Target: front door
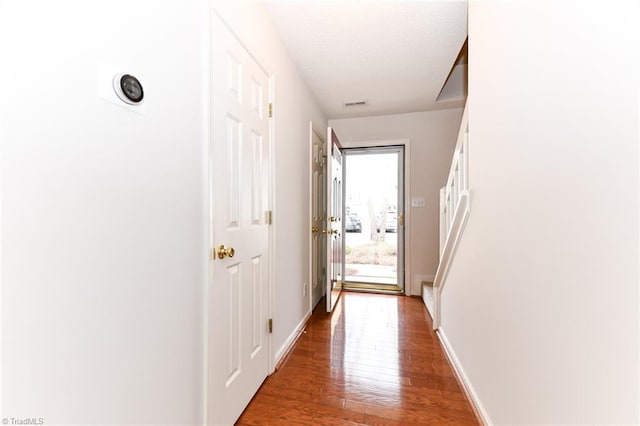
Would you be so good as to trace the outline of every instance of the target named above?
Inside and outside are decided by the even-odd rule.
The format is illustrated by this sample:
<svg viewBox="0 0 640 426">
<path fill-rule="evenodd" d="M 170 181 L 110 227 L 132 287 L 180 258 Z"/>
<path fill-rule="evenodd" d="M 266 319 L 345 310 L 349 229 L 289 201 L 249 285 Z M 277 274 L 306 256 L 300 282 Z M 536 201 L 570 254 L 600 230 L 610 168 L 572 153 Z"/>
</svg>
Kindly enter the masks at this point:
<svg viewBox="0 0 640 426">
<path fill-rule="evenodd" d="M 381 147 L 349 148 L 343 150 L 343 161 L 345 196 L 345 230 L 344 245 L 349 248 L 345 253 L 345 289 L 368 290 L 400 293 L 404 292 L 404 227 L 405 223 L 404 200 L 404 146 L 383 146 Z"/>
<path fill-rule="evenodd" d="M 221 21 L 212 12 L 211 37 L 212 43 L 211 70 L 212 74 L 210 179 L 212 260 L 208 292 L 207 369 L 208 424 L 229 425 L 235 422 L 269 373 L 269 304 L 269 232 L 267 216 L 270 175 L 269 168 L 270 152 L 268 106 L 269 80 L 267 75 Z"/>
<path fill-rule="evenodd" d="M 343 234 L 344 228 L 343 219 L 343 182 L 341 145 L 333 129 L 329 127 L 327 136 L 330 152 L 327 156 L 328 161 L 327 170 L 327 187 L 328 193 L 327 200 L 328 204 L 327 209 L 328 214 L 327 225 L 327 272 L 326 309 L 328 313 L 332 311 L 340 295 L 344 280 L 344 261 Z"/>
<path fill-rule="evenodd" d="M 312 186 L 311 190 L 312 204 L 311 208 L 312 242 L 311 246 L 312 258 L 311 296 L 312 300 L 311 306 L 312 310 L 320 300 L 324 292 L 325 274 L 326 267 L 325 263 L 326 253 L 325 245 L 326 219 L 326 183 L 325 172 L 326 166 L 325 143 L 313 129 L 312 125 L 310 125 L 311 143 L 311 178 Z"/>
</svg>

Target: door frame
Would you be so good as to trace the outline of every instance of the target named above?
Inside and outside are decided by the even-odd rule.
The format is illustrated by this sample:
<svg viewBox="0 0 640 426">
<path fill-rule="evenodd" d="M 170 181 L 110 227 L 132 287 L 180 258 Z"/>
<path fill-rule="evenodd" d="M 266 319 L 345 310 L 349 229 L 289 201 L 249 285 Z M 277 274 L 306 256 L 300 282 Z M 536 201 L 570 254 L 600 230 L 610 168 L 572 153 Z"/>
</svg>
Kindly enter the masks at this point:
<svg viewBox="0 0 640 426">
<path fill-rule="evenodd" d="M 202 384 L 202 423 L 206 425 L 210 421 L 209 405 L 210 391 L 207 378 L 209 373 L 209 369 L 217 367 L 209 365 L 209 318 L 210 314 L 208 301 L 210 284 L 213 278 L 213 258 L 215 251 L 215 242 L 213 238 L 213 229 L 211 225 L 214 199 L 211 197 L 213 181 L 212 173 L 213 133 L 212 105 L 213 85 L 211 78 L 211 52 L 214 47 L 211 36 L 212 14 L 216 16 L 239 42 L 268 77 L 268 98 L 270 104 L 274 104 L 275 94 L 275 77 L 253 53 L 240 38 L 213 4 L 212 0 L 208 0 L 206 18 L 205 62 L 202 84 L 207 93 L 203 107 L 205 118 L 202 131 L 205 138 L 203 149 L 203 166 L 206 172 L 204 176 L 202 213 L 206 237 L 202 239 L 203 254 L 205 258 L 203 272 L 204 273 L 202 307 L 202 335 L 203 339 L 202 356 L 203 377 Z M 268 211 L 271 211 L 272 220 L 268 232 L 268 248 L 269 252 L 267 293 L 268 301 L 268 317 L 273 319 L 276 246 L 275 242 L 276 228 L 275 213 L 276 209 L 275 180 L 275 131 L 274 115 L 269 117 L 268 144 L 270 152 L 268 175 L 269 179 L 269 193 L 267 197 Z M 268 358 L 268 366 L 267 377 L 275 371 L 275 351 L 273 343 L 273 334 L 269 333 L 266 342 Z"/>
<path fill-rule="evenodd" d="M 412 288 L 413 287 L 411 279 L 412 274 L 411 263 L 411 257 L 406 254 L 411 253 L 408 249 L 411 245 L 411 220 L 410 197 L 411 192 L 410 167 L 411 149 L 410 150 L 411 142 L 408 137 L 403 139 L 368 140 L 366 141 L 342 141 L 343 148 L 367 148 L 393 146 L 404 146 L 404 201 L 405 223 L 404 227 L 405 231 L 404 240 L 404 294 L 408 296 L 413 295 Z"/>
<path fill-rule="evenodd" d="M 269 271 L 268 296 L 269 318 L 273 319 L 275 294 L 274 284 L 276 279 L 276 235 L 277 218 L 276 211 L 276 177 L 275 173 L 276 169 L 275 134 L 275 111 L 272 111 L 269 121 L 269 147 L 271 154 L 269 168 L 269 190 L 268 199 L 271 223 L 269 227 L 269 240 L 268 244 L 270 257 L 269 258 Z M 268 372 L 269 376 L 275 371 L 276 363 L 276 350 L 273 343 L 273 334 L 269 332 L 267 346 L 269 355 Z M 265 67 L 256 59 L 256 63 L 264 70 L 268 76 L 269 82 L 269 105 L 275 105 L 275 75 L 267 71 Z"/>
</svg>

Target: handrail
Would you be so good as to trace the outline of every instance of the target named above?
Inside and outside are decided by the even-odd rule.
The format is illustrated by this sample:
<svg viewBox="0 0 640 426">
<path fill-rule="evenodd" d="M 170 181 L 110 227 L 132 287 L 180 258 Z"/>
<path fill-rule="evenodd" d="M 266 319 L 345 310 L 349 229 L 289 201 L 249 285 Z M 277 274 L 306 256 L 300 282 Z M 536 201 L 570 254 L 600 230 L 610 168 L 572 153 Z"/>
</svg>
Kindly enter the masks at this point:
<svg viewBox="0 0 640 426">
<path fill-rule="evenodd" d="M 440 191 L 440 238 L 439 263 L 433 286 L 434 291 L 433 298 L 434 304 L 433 327 L 435 331 L 440 325 L 440 302 L 441 292 L 444 285 L 449 268 L 469 214 L 469 171 L 468 148 L 468 109 L 465 105 L 460 129 L 446 185 Z"/>
<path fill-rule="evenodd" d="M 461 126 L 450 169 L 446 185 L 440 191 L 440 258 L 442 258 L 444 248 L 451 234 L 455 215 L 458 209 L 459 202 L 465 191 L 469 191 L 468 164 L 468 127 L 466 107 L 463 116 Z"/>
</svg>

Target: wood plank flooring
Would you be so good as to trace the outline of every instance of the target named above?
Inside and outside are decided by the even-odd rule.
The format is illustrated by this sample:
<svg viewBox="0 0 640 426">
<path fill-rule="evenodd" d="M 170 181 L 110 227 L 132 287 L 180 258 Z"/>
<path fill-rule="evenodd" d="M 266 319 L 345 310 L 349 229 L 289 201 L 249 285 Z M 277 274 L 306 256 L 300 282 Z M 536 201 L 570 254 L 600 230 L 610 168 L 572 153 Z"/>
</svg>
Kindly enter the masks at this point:
<svg viewBox="0 0 640 426">
<path fill-rule="evenodd" d="M 269 376 L 238 421 L 238 425 L 474 425 L 479 424 L 455 377 L 439 343 L 437 335 L 431 329 L 431 321 L 421 300 L 413 297 L 344 292 L 333 314 L 324 313 L 324 303 L 319 304 L 301 337 L 278 371 Z"/>
</svg>

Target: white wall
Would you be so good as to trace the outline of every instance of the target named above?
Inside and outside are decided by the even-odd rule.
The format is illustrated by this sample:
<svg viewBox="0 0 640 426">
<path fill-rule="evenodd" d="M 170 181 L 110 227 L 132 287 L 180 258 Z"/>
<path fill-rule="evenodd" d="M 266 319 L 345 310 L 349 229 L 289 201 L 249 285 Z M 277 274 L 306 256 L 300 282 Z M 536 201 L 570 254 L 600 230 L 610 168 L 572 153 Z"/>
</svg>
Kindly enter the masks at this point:
<svg viewBox="0 0 640 426">
<path fill-rule="evenodd" d="M 426 208 L 411 208 L 411 231 L 410 245 L 406 253 L 411 265 L 410 280 L 406 285 L 414 295 L 419 295 L 421 290 L 420 282 L 416 277 L 428 277 L 432 280 L 438 266 L 439 236 L 439 189 L 445 185 L 460 124 L 463 110 L 458 108 L 446 110 L 349 119 L 330 120 L 329 124 L 334 128 L 344 146 L 355 146 L 360 142 L 403 139 L 410 139 L 411 156 L 408 160 L 410 169 L 411 192 L 404 194 L 408 201 L 413 197 L 426 197 Z"/>
<path fill-rule="evenodd" d="M 275 139 L 276 195 L 274 217 L 276 248 L 273 313 L 274 325 L 273 345 L 276 355 L 280 354 L 296 331 L 297 327 L 311 311 L 309 295 L 303 296 L 303 285 L 308 286 L 310 273 L 309 256 L 310 239 L 309 204 L 310 145 L 309 136 L 309 121 L 313 121 L 319 135 L 326 134 L 326 119 L 316 103 L 306 83 L 301 78 L 261 6 L 256 2 L 213 1 L 214 8 L 237 36 L 275 80 L 274 107 Z"/>
<path fill-rule="evenodd" d="M 638 6 L 631 2 L 530 2 L 471 2 L 469 20 L 469 135 L 471 214 L 443 293 L 442 323 L 444 331 L 493 424 L 640 424 L 638 380 L 639 375 L 638 242 L 639 225 L 638 94 Z"/>
<path fill-rule="evenodd" d="M 42 417 L 46 424 L 196 424 L 202 421 L 202 305 L 207 257 L 204 224 L 205 143 L 203 54 L 207 8 L 198 1 L 15 1 L 2 2 L 2 44 L 1 175 L 2 403 L 0 418 Z M 108 102 L 98 96 L 99 78 L 98 61 L 106 61 L 140 77 L 146 93 L 143 115 Z"/>
</svg>

